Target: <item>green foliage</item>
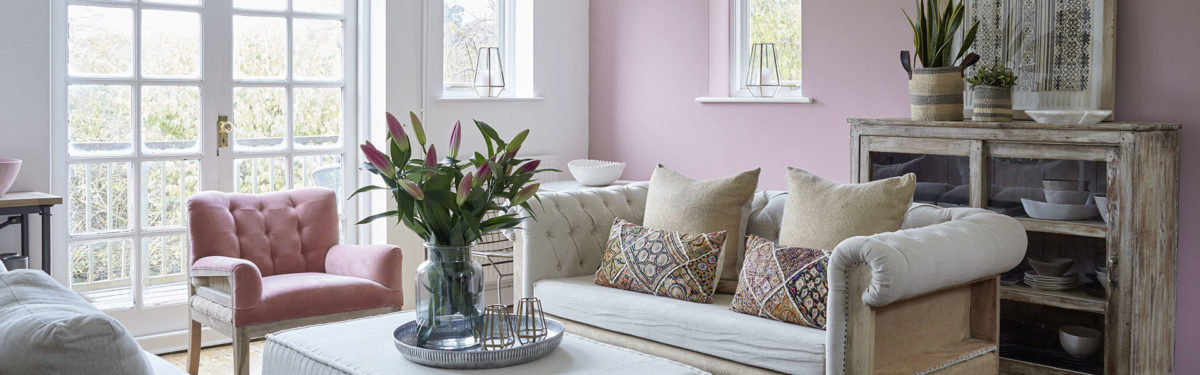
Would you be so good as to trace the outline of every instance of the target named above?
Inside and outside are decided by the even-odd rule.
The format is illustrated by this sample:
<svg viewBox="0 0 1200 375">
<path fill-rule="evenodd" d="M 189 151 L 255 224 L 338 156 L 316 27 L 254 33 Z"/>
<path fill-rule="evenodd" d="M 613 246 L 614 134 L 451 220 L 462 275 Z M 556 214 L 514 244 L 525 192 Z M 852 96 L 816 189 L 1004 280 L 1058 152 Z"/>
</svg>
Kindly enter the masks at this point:
<svg viewBox="0 0 1200 375">
<path fill-rule="evenodd" d="M 529 131 L 524 131 L 506 142 L 493 128 L 481 121 L 474 121 L 488 146 L 488 154 L 475 153 L 469 160 L 461 161 L 448 158 L 437 160 L 426 160 L 429 151 L 416 147 L 402 147 L 408 143 L 407 136 L 397 140 L 389 133 L 386 148 L 392 154 L 388 157 L 368 143 L 362 146 L 367 161 L 362 167 L 383 179 L 386 186 L 371 185 L 360 188 L 353 195 L 374 190 L 389 190 L 396 204 L 395 210 L 372 215 L 358 222 L 364 224 L 381 218 L 396 217 L 428 243 L 443 246 L 457 246 L 470 245 L 485 234 L 497 230 L 515 227 L 526 218 L 518 216 L 509 209 L 517 206 L 529 209 L 529 200 L 538 187 L 534 175 L 551 169 L 519 168 L 536 160 L 516 158 L 517 153 Z M 413 130 L 422 129 L 421 123 L 415 114 L 410 113 Z M 500 212 L 498 216 L 484 219 L 488 212 Z M 471 179 L 464 184 L 464 178 Z"/>
<path fill-rule="evenodd" d="M 938 11 L 938 0 L 916 0 L 918 17 L 915 21 L 906 11 L 902 10 L 913 30 L 913 38 L 917 57 L 925 68 L 949 67 L 955 65 L 966 53 L 974 43 L 979 22 L 974 22 L 963 37 L 957 53 L 954 52 L 954 37 L 962 24 L 965 12 L 962 2 L 948 1 L 943 12 Z"/>
<path fill-rule="evenodd" d="M 967 79 L 972 88 L 980 85 L 1007 88 L 1014 86 L 1017 78 L 1014 74 L 1012 70 L 1007 67 L 1004 63 L 998 62 L 989 66 L 982 66 L 978 68 L 975 74 Z"/>
<path fill-rule="evenodd" d="M 801 25 L 801 2 L 797 0 L 753 0 L 749 5 L 750 21 L 750 42 L 755 43 L 774 43 L 776 50 L 780 78 L 785 81 L 800 81 L 802 68 L 801 39 L 802 32 Z"/>
<path fill-rule="evenodd" d="M 450 1 L 445 2 L 443 26 L 443 80 L 445 84 L 469 85 L 474 81 L 479 47 L 499 46 L 497 23 L 498 3 L 494 0 L 486 1 L 487 8 L 465 7 L 462 1 Z"/>
</svg>

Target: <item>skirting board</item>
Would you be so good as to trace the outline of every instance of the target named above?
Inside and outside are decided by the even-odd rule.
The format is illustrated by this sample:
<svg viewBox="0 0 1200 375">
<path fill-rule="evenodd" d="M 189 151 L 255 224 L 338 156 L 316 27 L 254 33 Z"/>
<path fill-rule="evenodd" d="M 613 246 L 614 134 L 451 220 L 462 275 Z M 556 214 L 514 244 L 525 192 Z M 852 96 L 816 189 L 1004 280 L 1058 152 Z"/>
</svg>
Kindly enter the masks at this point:
<svg viewBox="0 0 1200 375">
<path fill-rule="evenodd" d="M 135 338 L 136 342 L 145 350 L 157 355 L 183 351 L 187 349 L 188 341 L 188 332 L 186 329 L 177 331 L 156 334 L 138 337 Z M 231 339 L 207 327 L 203 327 L 201 333 L 202 337 L 201 341 L 203 347 L 228 344 L 231 343 Z"/>
</svg>

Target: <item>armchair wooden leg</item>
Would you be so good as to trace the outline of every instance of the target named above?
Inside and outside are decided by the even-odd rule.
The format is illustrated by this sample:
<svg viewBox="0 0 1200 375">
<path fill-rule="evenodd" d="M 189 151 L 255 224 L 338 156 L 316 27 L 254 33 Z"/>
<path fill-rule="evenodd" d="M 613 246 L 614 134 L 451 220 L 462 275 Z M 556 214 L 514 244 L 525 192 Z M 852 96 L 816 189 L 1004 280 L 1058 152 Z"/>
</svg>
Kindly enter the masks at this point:
<svg viewBox="0 0 1200 375">
<path fill-rule="evenodd" d="M 237 375 L 249 375 L 249 339 L 244 329 L 239 328 L 235 328 L 233 338 L 233 349 L 235 373 Z"/>
<path fill-rule="evenodd" d="M 201 323 L 192 319 L 190 322 L 188 334 L 189 338 L 187 370 L 188 374 L 193 375 L 197 375 L 198 371 L 201 347 Z"/>
</svg>

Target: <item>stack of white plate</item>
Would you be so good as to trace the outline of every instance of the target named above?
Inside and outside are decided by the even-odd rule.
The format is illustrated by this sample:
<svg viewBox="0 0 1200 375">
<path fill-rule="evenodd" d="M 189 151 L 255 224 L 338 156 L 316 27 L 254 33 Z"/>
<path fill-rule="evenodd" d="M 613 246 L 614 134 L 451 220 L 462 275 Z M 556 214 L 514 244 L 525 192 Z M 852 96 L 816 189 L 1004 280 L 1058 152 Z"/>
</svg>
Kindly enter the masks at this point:
<svg viewBox="0 0 1200 375">
<path fill-rule="evenodd" d="M 1079 277 L 1074 272 L 1069 272 L 1063 276 L 1048 276 L 1038 275 L 1033 269 L 1025 272 L 1024 282 L 1028 285 L 1036 289 L 1054 291 L 1074 289 L 1080 285 Z"/>
</svg>

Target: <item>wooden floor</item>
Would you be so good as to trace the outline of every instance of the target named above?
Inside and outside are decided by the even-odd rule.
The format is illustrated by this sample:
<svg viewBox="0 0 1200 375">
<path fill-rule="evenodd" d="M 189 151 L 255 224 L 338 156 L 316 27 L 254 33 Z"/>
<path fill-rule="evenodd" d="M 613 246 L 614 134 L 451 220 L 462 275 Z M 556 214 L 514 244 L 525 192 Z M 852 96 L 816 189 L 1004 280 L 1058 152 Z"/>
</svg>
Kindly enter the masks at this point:
<svg viewBox="0 0 1200 375">
<path fill-rule="evenodd" d="M 233 357 L 231 344 L 206 348 L 201 351 L 200 374 L 205 375 L 224 375 L 233 373 Z M 264 340 L 252 341 L 250 348 L 250 375 L 257 375 L 261 374 Z M 180 368 L 186 371 L 187 353 L 186 351 L 176 353 L 164 354 L 160 356 Z"/>
</svg>

